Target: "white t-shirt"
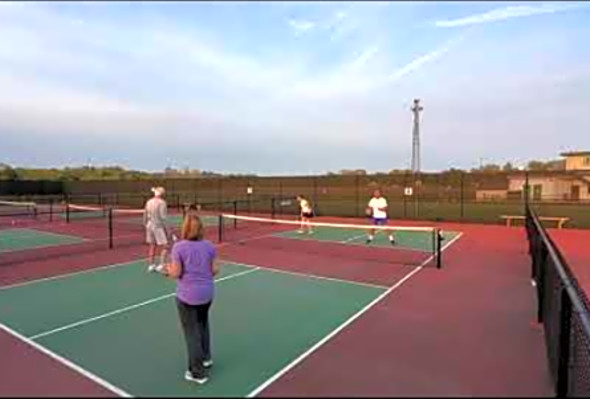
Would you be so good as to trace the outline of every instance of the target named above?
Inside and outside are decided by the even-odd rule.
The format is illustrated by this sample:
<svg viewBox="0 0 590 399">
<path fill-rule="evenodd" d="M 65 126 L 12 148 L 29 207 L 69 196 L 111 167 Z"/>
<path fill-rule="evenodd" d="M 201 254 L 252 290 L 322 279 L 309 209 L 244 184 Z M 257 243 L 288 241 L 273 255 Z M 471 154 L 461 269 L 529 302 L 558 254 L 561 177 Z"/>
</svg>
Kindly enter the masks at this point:
<svg viewBox="0 0 590 399">
<path fill-rule="evenodd" d="M 379 210 L 379 208 L 382 208 L 387 207 L 387 200 L 383 197 L 377 198 L 373 197 L 369 202 L 368 207 L 372 208 L 373 214 L 373 218 L 382 219 L 387 218 L 387 212 Z"/>
<path fill-rule="evenodd" d="M 308 201 L 304 199 L 303 198 L 300 202 L 301 212 L 304 213 L 311 213 L 311 208 Z"/>
<path fill-rule="evenodd" d="M 158 197 L 154 197 L 147 201 L 144 212 L 144 224 L 146 227 L 161 228 L 165 227 L 166 223 L 167 213 L 167 206 L 166 202 L 162 199 Z"/>
</svg>

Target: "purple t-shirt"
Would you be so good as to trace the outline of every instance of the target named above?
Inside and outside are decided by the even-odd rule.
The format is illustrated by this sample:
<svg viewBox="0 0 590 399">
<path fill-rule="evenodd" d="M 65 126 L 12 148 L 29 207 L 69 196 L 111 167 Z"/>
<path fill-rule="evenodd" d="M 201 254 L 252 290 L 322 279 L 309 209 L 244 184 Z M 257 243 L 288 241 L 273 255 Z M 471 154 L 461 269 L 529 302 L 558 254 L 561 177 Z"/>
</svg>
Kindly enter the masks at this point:
<svg viewBox="0 0 590 399">
<path fill-rule="evenodd" d="M 216 248 L 211 242 L 206 240 L 196 241 L 183 240 L 175 243 L 171 253 L 172 261 L 182 266 L 182 273 L 177 283 L 177 296 L 181 301 L 190 305 L 198 305 L 207 303 L 213 300 L 214 292 L 214 278 L 212 268 L 212 264 L 217 254 Z"/>
</svg>

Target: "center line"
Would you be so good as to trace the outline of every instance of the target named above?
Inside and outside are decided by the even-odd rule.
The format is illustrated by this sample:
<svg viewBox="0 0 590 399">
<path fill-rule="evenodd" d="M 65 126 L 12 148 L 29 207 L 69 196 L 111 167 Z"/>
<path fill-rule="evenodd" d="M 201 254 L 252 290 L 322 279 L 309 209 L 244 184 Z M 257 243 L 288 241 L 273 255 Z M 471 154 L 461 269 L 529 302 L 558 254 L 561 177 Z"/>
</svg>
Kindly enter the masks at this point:
<svg viewBox="0 0 590 399">
<path fill-rule="evenodd" d="M 86 319 L 38 334 L 29 337 L 30 340 L 34 340 L 77 327 L 87 324 L 135 309 L 175 296 L 176 292 L 166 294 L 149 300 L 125 307 L 90 318 Z M 237 273 L 215 280 L 215 282 L 220 282 L 251 273 L 260 269 L 261 268 L 255 268 Z"/>
</svg>

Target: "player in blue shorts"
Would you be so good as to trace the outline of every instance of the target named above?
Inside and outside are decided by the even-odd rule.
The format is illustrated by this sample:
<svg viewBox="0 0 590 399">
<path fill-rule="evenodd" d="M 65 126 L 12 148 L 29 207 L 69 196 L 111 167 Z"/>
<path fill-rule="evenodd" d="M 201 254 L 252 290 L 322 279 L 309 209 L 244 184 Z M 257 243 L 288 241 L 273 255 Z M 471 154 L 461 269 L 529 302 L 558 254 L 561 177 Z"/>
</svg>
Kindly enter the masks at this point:
<svg viewBox="0 0 590 399">
<path fill-rule="evenodd" d="M 381 226 L 387 225 L 387 221 L 388 217 L 387 212 L 387 206 L 388 208 L 387 200 L 381 196 L 380 190 L 375 190 L 371 199 L 368 204 L 367 213 L 372 217 L 372 221 L 374 225 Z M 375 229 L 371 229 L 369 233 L 367 240 L 367 244 L 371 243 L 374 237 L 375 233 Z M 392 231 L 389 231 L 389 240 L 392 245 L 396 243 Z"/>
</svg>

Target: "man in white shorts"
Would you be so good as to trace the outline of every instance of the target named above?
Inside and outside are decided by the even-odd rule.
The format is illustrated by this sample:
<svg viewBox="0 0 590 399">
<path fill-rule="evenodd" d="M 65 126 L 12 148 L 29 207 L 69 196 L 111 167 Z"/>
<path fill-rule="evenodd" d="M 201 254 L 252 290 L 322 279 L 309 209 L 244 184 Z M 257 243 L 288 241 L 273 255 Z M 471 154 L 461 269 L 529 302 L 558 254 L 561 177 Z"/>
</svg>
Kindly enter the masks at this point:
<svg viewBox="0 0 590 399">
<path fill-rule="evenodd" d="M 168 238 L 166 226 L 167 210 L 167 206 L 166 202 L 163 198 L 165 191 L 163 187 L 156 187 L 151 189 L 154 195 L 145 205 L 143 221 L 146 229 L 146 241 L 149 246 L 149 254 L 148 252 L 149 261 L 148 272 L 157 271 L 165 262 L 168 249 Z M 160 248 L 160 265 L 156 265 L 154 262 L 155 253 Z"/>
<path fill-rule="evenodd" d="M 382 226 L 387 225 L 387 218 L 388 220 L 387 210 L 388 206 L 387 201 L 384 197 L 381 196 L 380 190 L 375 190 L 373 196 L 368 204 L 367 213 L 371 215 L 372 219 L 373 225 Z M 369 233 L 367 240 L 367 244 L 371 243 L 374 237 L 375 233 L 375 229 L 371 229 Z M 392 232 L 390 229 L 389 234 L 389 240 L 392 245 L 395 245 L 395 240 Z"/>
</svg>

